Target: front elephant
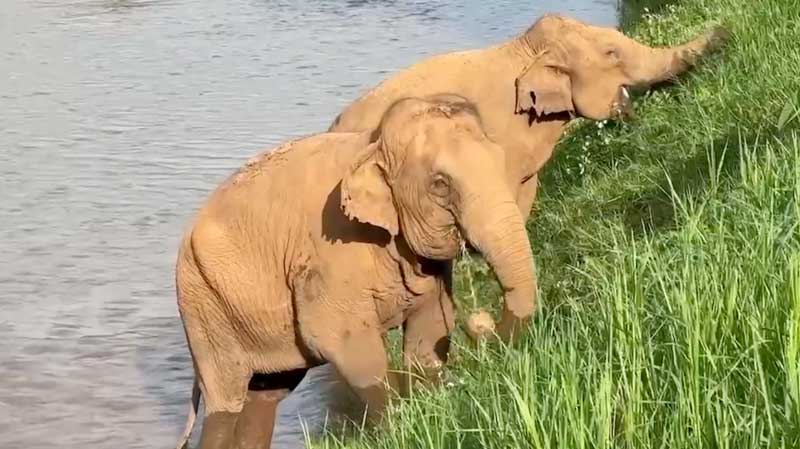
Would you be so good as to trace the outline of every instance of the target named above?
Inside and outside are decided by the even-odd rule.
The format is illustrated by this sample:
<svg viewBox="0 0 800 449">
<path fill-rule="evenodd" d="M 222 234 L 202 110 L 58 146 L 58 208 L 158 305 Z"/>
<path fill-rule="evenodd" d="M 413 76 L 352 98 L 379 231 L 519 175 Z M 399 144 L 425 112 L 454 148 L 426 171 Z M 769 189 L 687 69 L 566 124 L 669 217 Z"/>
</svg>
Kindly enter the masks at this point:
<svg viewBox="0 0 800 449">
<path fill-rule="evenodd" d="M 486 136 L 474 106 L 457 96 L 447 95 L 426 99 L 402 99 L 388 109 L 376 132 L 320 134 L 291 142 L 249 162 L 237 173 L 220 186 L 199 212 L 181 246 L 176 271 L 178 303 L 195 368 L 196 382 L 206 405 L 201 442 L 201 449 L 268 448 L 277 405 L 299 381 L 307 368 L 329 361 L 367 405 L 370 416 L 378 420 L 387 401 L 388 364 L 382 337 L 386 330 L 417 316 L 404 335 L 405 360 L 442 361 L 441 343 L 448 341 L 450 318 L 430 321 L 427 311 L 450 300 L 446 275 L 465 238 L 489 260 L 507 294 L 501 328 L 509 333 L 528 318 L 534 309 L 535 287 L 533 260 L 522 217 L 505 182 L 504 151 Z M 247 393 L 252 375 L 260 373 L 260 391 Z M 184 445 L 191 430 L 191 419 L 179 447 Z"/>
<path fill-rule="evenodd" d="M 359 161 L 357 171 L 344 179 L 342 186 L 344 210 L 353 218 L 382 227 L 393 233 L 399 222 L 404 230 L 404 237 L 415 254 L 430 260 L 452 260 L 458 255 L 463 237 L 481 253 L 493 269 L 505 293 L 504 309 L 499 329 L 500 338 L 509 339 L 514 330 L 531 316 L 534 310 L 536 291 L 532 254 L 523 218 L 506 183 L 504 154 L 501 148 L 485 136 L 479 114 L 472 104 L 456 95 L 442 94 L 426 97 L 427 101 L 456 105 L 443 109 L 445 115 L 465 115 L 473 120 L 464 130 L 472 135 L 474 143 L 463 143 L 452 138 L 461 134 L 457 129 L 452 129 L 452 135 L 437 142 L 426 142 L 427 130 L 409 124 L 392 128 L 394 133 L 386 131 L 386 121 L 391 122 L 394 115 L 405 113 L 402 101 L 383 118 L 381 140 L 404 148 L 403 154 L 375 152 L 366 162 Z M 416 103 L 409 102 L 407 108 L 418 107 Z"/>
</svg>

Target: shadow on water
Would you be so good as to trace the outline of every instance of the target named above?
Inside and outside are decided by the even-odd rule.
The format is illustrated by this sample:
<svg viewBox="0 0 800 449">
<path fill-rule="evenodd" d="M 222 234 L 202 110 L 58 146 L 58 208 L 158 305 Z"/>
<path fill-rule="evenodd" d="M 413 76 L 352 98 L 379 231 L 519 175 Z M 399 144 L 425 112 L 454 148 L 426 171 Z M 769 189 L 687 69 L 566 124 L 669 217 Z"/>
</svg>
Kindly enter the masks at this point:
<svg viewBox="0 0 800 449">
<path fill-rule="evenodd" d="M 172 0 L 87 0 L 85 1 L 59 2 L 57 1 L 40 1 L 36 7 L 45 8 L 69 9 L 63 16 L 77 18 L 108 14 L 125 14 L 134 13 L 137 9 L 152 7 L 162 6 L 175 2 Z"/>
<path fill-rule="evenodd" d="M 342 3 L 334 2 L 330 3 L 326 2 L 318 4 L 318 8 L 328 13 L 346 17 L 358 15 L 361 16 L 367 16 L 376 10 L 380 10 L 384 13 L 389 12 L 394 15 L 397 19 L 404 18 L 411 18 L 423 21 L 433 21 L 444 20 L 445 16 L 444 11 L 448 6 L 453 7 L 445 3 L 430 3 L 419 1 L 409 1 L 401 2 L 385 0 L 348 0 Z"/>
<path fill-rule="evenodd" d="M 345 3 L 345 7 L 350 8 L 360 8 L 366 6 L 385 6 L 388 4 L 395 5 L 397 2 L 390 0 L 347 0 Z"/>
</svg>

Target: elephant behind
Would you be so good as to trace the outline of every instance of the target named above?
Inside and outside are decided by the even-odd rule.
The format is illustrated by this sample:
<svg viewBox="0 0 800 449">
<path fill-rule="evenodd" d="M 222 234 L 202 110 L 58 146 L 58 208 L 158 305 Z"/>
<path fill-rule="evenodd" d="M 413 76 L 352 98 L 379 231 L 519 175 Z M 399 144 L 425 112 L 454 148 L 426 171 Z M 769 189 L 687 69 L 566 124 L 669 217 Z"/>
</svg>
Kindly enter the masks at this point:
<svg viewBox="0 0 800 449">
<path fill-rule="evenodd" d="M 330 125 L 329 131 L 350 132 L 376 129 L 387 106 L 402 97 L 431 95 L 440 92 L 450 92 L 463 96 L 476 105 L 483 119 L 487 135 L 505 149 L 508 180 L 523 215 L 527 220 L 536 196 L 539 171 L 551 157 L 555 146 L 567 123 L 579 115 L 595 121 L 631 114 L 629 87 L 645 88 L 680 75 L 692 66 L 703 56 L 720 46 L 728 34 L 722 27 L 715 27 L 687 43 L 673 47 L 655 48 L 641 44 L 613 28 L 593 26 L 565 16 L 549 14 L 543 16 L 524 32 L 508 41 L 485 48 L 453 52 L 429 57 L 389 77 L 347 106 Z"/>
<path fill-rule="evenodd" d="M 176 269 L 178 305 L 195 367 L 196 384 L 206 404 L 200 448 L 261 448 L 270 441 L 277 403 L 295 387 L 308 368 L 329 361 L 367 405 L 370 418 L 378 419 L 388 398 L 384 380 L 399 385 L 387 373 L 387 359 L 382 336 L 387 329 L 404 324 L 404 359 L 408 369 L 444 363 L 453 321 L 448 279 L 450 265 L 465 238 L 487 258 L 506 292 L 503 326 L 532 313 L 535 284 L 532 254 L 522 218 L 507 184 L 503 149 L 487 137 L 475 107 L 458 95 L 441 96 L 400 99 L 388 108 L 375 132 L 319 134 L 289 142 L 248 162 L 212 194 L 193 221 L 180 246 Z M 248 384 L 255 373 L 264 374 L 260 391 L 248 393 Z M 194 420 L 191 415 L 179 447 L 184 446 Z"/>
</svg>

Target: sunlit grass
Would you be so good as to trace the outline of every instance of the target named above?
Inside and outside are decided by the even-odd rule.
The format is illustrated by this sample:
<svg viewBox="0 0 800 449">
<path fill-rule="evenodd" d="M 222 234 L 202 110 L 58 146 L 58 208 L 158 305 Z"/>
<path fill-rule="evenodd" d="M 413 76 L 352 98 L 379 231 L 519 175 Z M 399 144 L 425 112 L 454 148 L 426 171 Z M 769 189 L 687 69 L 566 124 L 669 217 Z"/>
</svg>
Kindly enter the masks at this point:
<svg viewBox="0 0 800 449">
<path fill-rule="evenodd" d="M 363 432 L 330 435 L 314 445 L 327 448 L 800 448 L 800 97 L 800 5 L 790 0 L 687 0 L 674 3 L 638 0 L 639 10 L 647 15 L 625 19 L 631 33 L 651 43 L 668 44 L 684 40 L 714 21 L 727 23 L 735 37 L 725 51 L 676 84 L 637 98 L 637 118 L 631 123 L 579 124 L 563 142 L 554 162 L 547 168 L 537 209 L 529 228 L 539 273 L 542 308 L 522 341 L 510 348 L 492 344 L 473 349 L 458 331 L 444 387 L 431 391 L 418 391 L 392 408 L 386 425 Z M 498 289 L 484 263 L 467 257 L 459 261 L 456 285 L 462 316 L 478 306 L 497 307 Z"/>
</svg>

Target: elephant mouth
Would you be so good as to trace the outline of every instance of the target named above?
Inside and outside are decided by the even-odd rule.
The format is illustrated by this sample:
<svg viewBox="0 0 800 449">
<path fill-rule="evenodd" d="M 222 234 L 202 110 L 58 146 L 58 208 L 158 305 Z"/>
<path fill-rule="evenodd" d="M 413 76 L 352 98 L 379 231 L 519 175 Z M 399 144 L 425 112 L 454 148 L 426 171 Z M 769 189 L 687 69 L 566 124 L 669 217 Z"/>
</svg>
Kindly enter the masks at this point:
<svg viewBox="0 0 800 449">
<path fill-rule="evenodd" d="M 630 93 L 629 86 L 625 85 L 621 85 L 618 90 L 617 98 L 612 105 L 612 118 L 624 119 L 632 117 L 633 113 L 632 103 Z"/>
<path fill-rule="evenodd" d="M 446 240 L 447 240 L 449 244 L 448 246 L 457 248 L 460 250 L 464 245 L 466 241 L 461 230 L 458 226 L 451 227 L 446 236 Z"/>
</svg>

